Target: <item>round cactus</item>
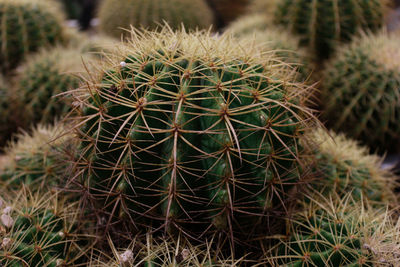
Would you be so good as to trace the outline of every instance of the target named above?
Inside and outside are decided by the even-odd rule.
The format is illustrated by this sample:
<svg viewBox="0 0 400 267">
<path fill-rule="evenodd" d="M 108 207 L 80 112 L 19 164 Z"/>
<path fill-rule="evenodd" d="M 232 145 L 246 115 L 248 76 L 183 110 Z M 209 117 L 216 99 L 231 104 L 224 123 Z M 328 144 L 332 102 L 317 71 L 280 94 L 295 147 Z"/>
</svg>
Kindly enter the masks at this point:
<svg viewBox="0 0 400 267">
<path fill-rule="evenodd" d="M 80 50 L 72 49 L 56 48 L 50 51 L 44 50 L 30 57 L 26 62 L 18 71 L 17 82 L 15 92 L 18 97 L 18 104 L 24 111 L 25 128 L 29 127 L 29 124 L 36 123 L 53 123 L 55 119 L 67 113 L 70 109 L 69 99 L 61 95 L 67 91 L 78 87 L 81 80 L 78 74 L 84 70 L 83 63 L 83 55 Z"/>
<path fill-rule="evenodd" d="M 290 234 L 286 240 L 282 240 L 277 250 L 271 258 L 277 260 L 273 266 L 288 266 L 292 267 L 311 266 L 319 267 L 356 266 L 364 267 L 381 266 L 391 266 L 399 261 L 398 246 L 398 228 L 385 210 L 368 210 L 350 197 L 346 196 L 342 199 L 314 199 L 306 206 L 304 211 L 297 214 L 289 223 Z"/>
<path fill-rule="evenodd" d="M 271 19 L 263 15 L 259 14 L 250 14 L 241 17 L 235 21 L 230 24 L 229 27 L 227 27 L 226 31 L 231 33 L 236 36 L 241 37 L 244 35 L 250 34 L 254 34 L 254 32 L 265 31 L 269 29 L 275 28 Z"/>
<path fill-rule="evenodd" d="M 30 266 L 34 267 L 47 266 L 71 266 L 72 262 L 79 257 L 78 237 L 76 227 L 76 213 L 77 207 L 76 203 L 68 203 L 68 200 L 54 193 L 39 193 L 33 194 L 24 188 L 17 193 L 10 196 L 11 206 L 4 206 L 8 201 L 2 202 L 3 205 L 1 213 L 1 227 L 2 231 L 1 235 L 0 262 L 2 266 Z"/>
<path fill-rule="evenodd" d="M 399 52 L 400 38 L 394 35 L 390 36 L 385 33 L 377 35 L 367 35 L 357 39 L 350 45 L 340 50 L 336 56 L 327 66 L 323 74 L 322 91 L 322 101 L 324 108 L 324 118 L 328 121 L 328 125 L 337 131 L 344 132 L 349 136 L 360 141 L 364 144 L 379 152 L 395 152 L 400 150 L 400 100 L 400 56 Z"/>
<path fill-rule="evenodd" d="M 359 145 L 357 142 L 346 138 L 344 135 L 340 135 L 320 129 L 311 133 L 308 139 L 313 140 L 316 146 L 312 148 L 313 160 L 311 164 L 315 165 L 315 176 L 310 186 L 322 193 L 326 195 L 330 194 L 334 192 L 342 197 L 350 191 L 352 192 L 352 197 L 356 200 L 366 199 L 371 203 L 387 205 L 389 203 L 395 205 L 396 199 L 394 192 L 396 185 L 396 177 L 390 172 L 381 168 L 382 159 L 375 155 L 370 155 L 368 149 Z"/>
<path fill-rule="evenodd" d="M 0 179 L 4 182 L 3 186 L 18 188 L 22 185 L 29 186 L 31 190 L 43 188 L 43 186 L 51 187 L 54 186 L 60 186 L 63 179 L 68 173 L 69 160 L 68 153 L 73 157 L 73 142 L 69 136 L 64 134 L 64 127 L 60 124 L 50 127 L 38 126 L 31 135 L 26 133 L 18 135 L 18 141 L 11 144 L 6 150 L 6 162 L 4 163 L 3 170 L 0 170 Z"/>
<path fill-rule="evenodd" d="M 318 58 L 323 59 L 328 58 L 340 43 L 351 40 L 353 35 L 360 29 L 375 31 L 381 28 L 384 24 L 384 16 L 387 0 L 372 0 L 368 1 L 360 0 L 318 0 L 314 1 L 296 0 L 283 0 L 278 3 L 275 14 L 275 21 L 279 24 L 281 24 L 300 36 L 302 44 L 310 48 Z"/>
<path fill-rule="evenodd" d="M 122 29 L 129 29 L 131 25 L 138 28 L 142 27 L 152 29 L 159 28 L 164 21 L 168 22 L 171 27 L 175 29 L 179 28 L 183 25 L 186 29 L 203 28 L 209 28 L 213 23 L 213 17 L 212 12 L 204 0 L 193 0 L 189 1 L 185 0 L 104 0 L 99 9 L 100 29 L 107 34 L 120 38 L 121 34 L 128 33 Z"/>
<path fill-rule="evenodd" d="M 0 67 L 2 72 L 8 72 L 14 68 L 31 52 L 37 51 L 40 48 L 52 45 L 63 40 L 62 14 L 53 6 L 57 4 L 49 1 L 37 0 L 0 0 L 0 19 L 1 23 L 0 34 Z"/>
<path fill-rule="evenodd" d="M 299 179 L 297 164 L 301 150 L 297 145 L 299 136 L 307 129 L 312 117 L 302 96 L 303 85 L 292 82 L 275 60 L 261 56 L 258 50 L 246 43 L 247 49 L 243 50 L 242 44 L 226 35 L 217 38 L 203 32 L 188 34 L 183 31 L 174 33 L 165 28 L 161 33 L 135 32 L 127 47 L 106 65 L 98 80 L 83 87 L 82 114 L 78 134 L 82 141 L 80 159 L 77 164 L 86 186 L 98 201 L 97 206 L 103 208 L 112 218 L 127 219 L 131 223 L 139 223 L 141 217 L 151 218 L 154 223 L 161 222 L 167 230 L 193 223 L 199 228 L 203 225 L 213 225 L 217 230 L 226 231 L 238 228 L 255 227 L 255 221 L 263 218 L 265 214 L 285 202 L 288 190 Z"/>
</svg>

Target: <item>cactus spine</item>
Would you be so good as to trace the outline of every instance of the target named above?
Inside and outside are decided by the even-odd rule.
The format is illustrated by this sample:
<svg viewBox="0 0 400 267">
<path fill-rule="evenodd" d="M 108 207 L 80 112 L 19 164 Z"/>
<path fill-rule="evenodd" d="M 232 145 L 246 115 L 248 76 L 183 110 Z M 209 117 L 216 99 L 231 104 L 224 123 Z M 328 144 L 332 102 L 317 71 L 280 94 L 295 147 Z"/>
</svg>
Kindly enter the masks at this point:
<svg viewBox="0 0 400 267">
<path fill-rule="evenodd" d="M 111 61 L 97 81 L 82 88 L 85 95 L 82 112 L 84 127 L 78 127 L 78 136 L 82 139 L 81 158 L 77 164 L 84 175 L 83 180 L 100 205 L 111 217 L 128 220 L 132 223 L 140 223 L 140 217 L 151 217 L 153 222 L 160 222 L 166 229 L 179 228 L 194 223 L 200 227 L 210 225 L 216 230 L 230 232 L 234 229 L 254 228 L 256 221 L 262 219 L 266 213 L 282 204 L 286 200 L 287 191 L 298 179 L 297 161 L 301 150 L 297 145 L 298 138 L 308 127 L 306 121 L 313 117 L 305 106 L 302 95 L 303 85 L 291 82 L 274 60 L 260 57 L 257 49 L 248 48 L 244 53 L 240 45 L 226 35 L 216 38 L 202 32 L 188 34 L 183 31 L 174 33 L 165 28 L 161 33 L 135 32 L 124 52 Z"/>
<path fill-rule="evenodd" d="M 368 1 L 360 0 L 329 0 L 325 1 L 321 0 L 310 1 L 306 0 L 284 0 L 279 2 L 275 13 L 275 18 L 276 22 L 290 28 L 292 32 L 298 34 L 301 38 L 302 44 L 310 48 L 318 58 L 323 59 L 329 57 L 336 48 L 338 44 L 351 40 L 353 35 L 360 29 L 375 31 L 379 29 L 383 26 L 386 0 L 372 0 Z"/>
<path fill-rule="evenodd" d="M 374 150 L 380 152 L 395 152 L 400 150 L 400 127 L 398 123 L 400 119 L 400 56 L 398 48 L 400 43 L 400 38 L 394 35 L 389 35 L 384 32 L 377 35 L 364 35 L 348 46 L 340 50 L 335 58 L 327 66 L 323 74 L 322 91 L 322 101 L 324 108 L 324 118 L 328 120 L 328 125 L 335 130 L 344 132 L 349 136 L 360 141 Z"/>
<path fill-rule="evenodd" d="M 58 10 L 54 8 L 55 3 L 49 1 L 35 0 L 0 0 L 0 7 L 1 34 L 0 39 L 0 67 L 2 72 L 8 72 L 13 69 L 30 53 L 38 50 L 42 47 L 47 47 L 63 40 L 62 14 Z"/>
<path fill-rule="evenodd" d="M 130 25 L 138 28 L 142 27 L 151 29 L 160 28 L 165 20 L 171 27 L 175 29 L 179 28 L 183 25 L 186 29 L 205 28 L 209 28 L 213 23 L 213 19 L 212 12 L 204 0 L 193 0 L 189 1 L 183 0 L 104 0 L 99 9 L 100 29 L 105 33 L 120 39 L 121 33 L 128 33 L 119 28 L 129 29 Z"/>
</svg>

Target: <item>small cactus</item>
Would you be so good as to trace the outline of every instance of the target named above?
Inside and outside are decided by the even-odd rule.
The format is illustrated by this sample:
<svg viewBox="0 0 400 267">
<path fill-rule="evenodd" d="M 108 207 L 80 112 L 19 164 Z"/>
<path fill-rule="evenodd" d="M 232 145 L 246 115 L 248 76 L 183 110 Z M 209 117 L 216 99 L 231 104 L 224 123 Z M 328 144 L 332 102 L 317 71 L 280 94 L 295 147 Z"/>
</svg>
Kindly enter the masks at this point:
<svg viewBox="0 0 400 267">
<path fill-rule="evenodd" d="M 171 27 L 175 29 L 179 28 L 183 25 L 186 29 L 205 28 L 209 28 L 213 23 L 213 17 L 212 12 L 204 0 L 118 0 L 105 0 L 101 5 L 99 11 L 100 29 L 107 34 L 119 38 L 123 33 L 128 34 L 122 29 L 129 29 L 131 25 L 138 28 L 142 27 L 151 29 L 160 28 L 164 21 L 168 23 Z"/>
<path fill-rule="evenodd" d="M 301 38 L 301 43 L 311 49 L 317 58 L 324 59 L 330 56 L 339 44 L 351 40 L 353 36 L 360 29 L 375 31 L 380 29 L 384 24 L 384 18 L 387 0 L 318 0 L 314 1 L 302 0 L 283 0 L 278 2 L 275 14 L 275 22 L 289 28 L 293 33 L 298 34 Z"/>
<path fill-rule="evenodd" d="M 398 36 L 385 33 L 374 35 L 365 35 L 357 39 L 347 47 L 343 47 L 329 63 L 323 73 L 322 90 L 323 116 L 330 127 L 336 131 L 345 133 L 350 137 L 358 140 L 378 152 L 396 152 L 400 151 L 400 97 L 400 55 L 399 50 L 400 40 Z"/>
<path fill-rule="evenodd" d="M 298 160 L 301 156 L 301 148 L 297 146 L 299 136 L 308 129 L 308 122 L 315 122 L 302 94 L 306 87 L 293 81 L 273 58 L 265 57 L 249 44 L 244 45 L 228 35 L 216 37 L 204 32 L 187 33 L 183 31 L 174 33 L 166 28 L 161 32 L 132 32 L 133 36 L 125 48 L 106 64 L 103 72 L 96 75 L 99 79 L 82 87 L 83 101 L 77 130 L 81 143 L 81 157 L 77 163 L 79 173 L 83 174 L 83 182 L 97 200 L 97 209 L 101 208 L 113 220 L 126 220 L 132 225 L 140 224 L 142 218 L 151 218 L 154 225 L 161 223 L 165 229 L 180 228 L 194 223 L 198 231 L 203 225 L 216 230 L 230 232 L 237 228 L 242 232 L 248 227 L 252 229 L 273 209 L 282 205 L 287 197 L 288 191 L 298 180 Z"/>
<path fill-rule="evenodd" d="M 0 68 L 2 72 L 8 72 L 15 68 L 29 53 L 34 52 L 43 47 L 47 47 L 63 41 L 62 13 L 58 9 L 53 7 L 58 3 L 51 2 L 46 0 L 0 0 L 0 19 L 1 23 L 0 32 Z"/>
</svg>

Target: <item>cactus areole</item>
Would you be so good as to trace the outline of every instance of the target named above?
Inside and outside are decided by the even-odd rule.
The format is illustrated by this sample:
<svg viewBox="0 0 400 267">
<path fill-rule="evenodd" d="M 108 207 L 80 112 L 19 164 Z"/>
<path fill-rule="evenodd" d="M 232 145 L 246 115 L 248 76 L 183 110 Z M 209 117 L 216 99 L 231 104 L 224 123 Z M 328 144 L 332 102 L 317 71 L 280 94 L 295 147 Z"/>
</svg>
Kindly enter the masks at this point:
<svg viewBox="0 0 400 267">
<path fill-rule="evenodd" d="M 263 217 L 270 210 L 284 202 L 289 188 L 297 181 L 298 155 L 300 149 L 297 145 L 298 136 L 305 130 L 310 113 L 303 104 L 302 85 L 290 82 L 290 78 L 273 59 L 261 55 L 256 48 L 245 48 L 227 36 L 215 37 L 206 32 L 187 33 L 183 31 L 175 33 L 165 28 L 161 33 L 134 32 L 130 41 L 99 75 L 99 80 L 84 86 L 80 122 L 77 128 L 81 141 L 81 157 L 78 163 L 84 182 L 96 199 L 100 199 L 99 206 L 113 218 L 127 219 L 136 224 L 147 218 L 169 229 L 192 223 L 220 230 L 243 229 Z"/>
</svg>

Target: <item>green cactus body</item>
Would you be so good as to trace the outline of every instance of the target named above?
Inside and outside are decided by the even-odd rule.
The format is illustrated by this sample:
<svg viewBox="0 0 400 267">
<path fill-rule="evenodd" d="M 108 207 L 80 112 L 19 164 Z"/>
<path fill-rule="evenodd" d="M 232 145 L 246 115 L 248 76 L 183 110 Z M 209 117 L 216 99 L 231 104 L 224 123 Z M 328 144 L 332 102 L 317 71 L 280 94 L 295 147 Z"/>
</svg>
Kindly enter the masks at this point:
<svg viewBox="0 0 400 267">
<path fill-rule="evenodd" d="M 18 96 L 19 106 L 24 109 L 26 115 L 25 118 L 26 128 L 33 123 L 53 123 L 54 119 L 58 118 L 66 114 L 70 109 L 70 99 L 60 94 L 62 94 L 69 90 L 77 88 L 81 80 L 78 75 L 83 69 L 84 56 L 79 50 L 73 49 L 56 48 L 50 51 L 44 50 L 28 59 L 26 63 L 18 70 L 18 74 L 16 88 L 16 93 Z"/>
<path fill-rule="evenodd" d="M 56 194 L 46 193 L 41 195 L 37 194 L 33 195 L 25 189 L 21 189 L 12 201 L 13 205 L 5 209 L 11 209 L 7 212 L 3 210 L 2 219 L 2 227 L 6 230 L 1 234 L 2 244 L 0 251 L 0 263 L 4 266 L 30 266 L 34 267 L 45 266 L 62 266 L 71 264 L 70 258 L 78 255 L 76 244 L 74 213 L 72 208 L 77 209 L 76 205 L 66 204 L 63 199 Z"/>
<path fill-rule="evenodd" d="M 55 3 L 49 3 L 49 1 L 27 0 L 0 0 L 0 23 L 1 21 L 0 53 L 1 71 L 8 72 L 20 64 L 27 54 L 38 50 L 43 47 L 47 47 L 63 40 L 62 15 L 53 7 Z"/>
<path fill-rule="evenodd" d="M 351 40 L 353 35 L 360 29 L 375 31 L 381 28 L 384 24 L 385 0 L 372 0 L 368 1 L 362 0 L 318 0 L 314 1 L 304 0 L 283 0 L 277 4 L 275 19 L 276 23 L 284 25 L 290 28 L 292 32 L 298 34 L 301 38 L 301 43 L 311 49 L 319 59 L 324 59 L 329 57 L 339 44 Z"/>
<path fill-rule="evenodd" d="M 161 33 L 144 32 L 133 38 L 125 53 L 116 58 L 124 58 L 120 65 L 112 61 L 100 80 L 87 88 L 83 111 L 84 125 L 78 132 L 82 142 L 82 159 L 78 164 L 84 174 L 84 181 L 94 195 L 107 202 L 100 205 L 114 210 L 112 215 L 117 217 L 124 214 L 138 223 L 140 217 L 150 217 L 163 223 L 167 228 L 193 223 L 197 225 L 213 223 L 218 230 L 249 226 L 254 217 L 261 219 L 267 210 L 280 204 L 285 198 L 285 189 L 290 187 L 297 179 L 298 137 L 307 127 L 304 119 L 310 115 L 301 96 L 302 85 L 285 81 L 280 78 L 284 71 L 265 58 L 256 59 L 250 48 L 246 58 L 234 41 L 226 36 L 216 39 L 204 33 L 173 33 L 165 30 Z"/>
<path fill-rule="evenodd" d="M 313 160 L 310 164 L 315 165 L 315 178 L 309 185 L 325 195 L 336 193 L 341 197 L 351 192 L 352 196 L 355 200 L 365 199 L 371 204 L 387 205 L 389 203 L 395 206 L 397 202 L 394 193 L 396 185 L 396 177 L 390 172 L 381 168 L 382 159 L 378 156 L 374 155 L 370 155 L 368 149 L 359 145 L 357 142 L 347 138 L 343 135 L 339 135 L 319 129 L 311 133 L 308 139 L 314 141 L 317 146 L 312 148 Z"/>
<path fill-rule="evenodd" d="M 323 116 L 334 130 L 342 132 L 379 152 L 397 152 L 400 148 L 400 127 L 398 123 L 400 119 L 400 56 L 398 48 L 400 43 L 400 38 L 383 33 L 375 36 L 364 36 L 354 41 L 351 45 L 340 50 L 335 58 L 328 65 L 323 74 L 322 91 L 322 101 L 324 108 Z"/>
<path fill-rule="evenodd" d="M 18 137 L 18 141 L 10 145 L 6 150 L 6 161 L 0 174 L 0 178 L 5 186 L 13 188 L 18 188 L 24 185 L 29 186 L 31 190 L 41 189 L 44 185 L 48 188 L 56 186 L 61 186 L 62 178 L 66 176 L 68 171 L 68 155 L 73 156 L 73 147 L 71 138 L 66 135 L 62 136 L 64 127 L 60 124 L 50 127 L 46 127 L 40 126 L 34 130 L 32 134 L 22 134 Z"/>
<path fill-rule="evenodd" d="M 119 38 L 123 33 L 127 34 L 128 32 L 121 29 L 130 29 L 130 25 L 138 28 L 142 27 L 151 29 L 160 28 L 165 21 L 174 29 L 180 28 L 183 25 L 186 29 L 205 28 L 209 28 L 213 23 L 213 17 L 212 12 L 204 0 L 193 0 L 189 1 L 183 0 L 107 0 L 102 3 L 99 11 L 100 29 L 107 34 Z"/>
</svg>

